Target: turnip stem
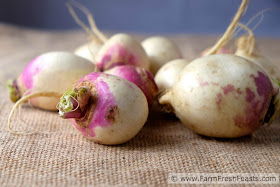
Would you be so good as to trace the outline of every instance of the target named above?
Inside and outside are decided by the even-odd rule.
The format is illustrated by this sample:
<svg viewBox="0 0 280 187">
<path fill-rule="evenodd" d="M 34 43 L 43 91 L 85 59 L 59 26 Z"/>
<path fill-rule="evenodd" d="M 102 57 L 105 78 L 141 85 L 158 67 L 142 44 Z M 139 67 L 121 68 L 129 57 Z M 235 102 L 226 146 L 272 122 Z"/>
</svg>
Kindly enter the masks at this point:
<svg viewBox="0 0 280 187">
<path fill-rule="evenodd" d="M 68 91 L 60 98 L 60 102 L 58 104 L 59 116 L 65 119 L 72 118 L 79 118 L 83 117 L 85 113 L 84 112 L 86 109 L 90 95 L 90 91 L 88 87 L 81 87 L 78 89 L 72 89 Z"/>
<path fill-rule="evenodd" d="M 9 80 L 6 84 L 7 87 L 10 93 L 10 99 L 14 102 L 18 101 L 21 97 L 21 92 L 20 94 L 19 88 L 17 82 L 17 80 Z"/>
<path fill-rule="evenodd" d="M 63 94 L 56 92 L 47 92 L 43 91 L 45 92 L 35 92 L 25 96 L 18 100 L 13 107 L 9 115 L 8 120 L 8 129 L 11 133 L 19 135 L 25 135 L 32 134 L 35 132 L 30 133 L 22 132 L 18 132 L 11 129 L 11 119 L 16 109 L 23 103 L 33 98 L 38 97 L 59 97 Z"/>
<path fill-rule="evenodd" d="M 226 44 L 231 37 L 240 19 L 243 15 L 246 10 L 247 10 L 247 5 L 248 7 L 249 0 L 243 0 L 240 7 L 239 8 L 235 16 L 230 24 L 224 34 L 212 48 L 207 52 L 205 56 L 209 55 L 216 54 L 219 49 Z"/>
</svg>

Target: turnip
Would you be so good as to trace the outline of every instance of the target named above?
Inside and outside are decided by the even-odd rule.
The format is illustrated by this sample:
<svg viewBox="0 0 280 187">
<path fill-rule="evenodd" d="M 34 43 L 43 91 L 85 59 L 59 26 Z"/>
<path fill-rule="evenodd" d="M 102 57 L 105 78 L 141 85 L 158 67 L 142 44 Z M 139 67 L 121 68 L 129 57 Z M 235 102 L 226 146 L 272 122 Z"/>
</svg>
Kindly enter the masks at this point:
<svg viewBox="0 0 280 187">
<path fill-rule="evenodd" d="M 183 69 L 189 62 L 188 60 L 184 59 L 175 59 L 177 60 L 173 60 L 165 64 L 160 68 L 156 74 L 155 78 L 155 82 L 158 87 L 159 90 L 162 90 L 167 89 L 172 87 L 176 81 L 179 74 Z"/>
<path fill-rule="evenodd" d="M 130 65 L 125 65 L 121 66 L 117 66 L 104 72 L 109 74 L 118 76 L 123 78 L 135 84 L 142 90 L 146 97 L 148 102 L 149 106 L 152 106 L 152 104 L 154 101 L 155 96 L 158 91 L 158 89 L 156 83 L 155 84 L 153 76 L 149 71 L 144 68 L 134 66 Z"/>
<path fill-rule="evenodd" d="M 176 115 L 182 122 L 185 125 L 197 133 L 205 136 L 227 138 L 238 137 L 250 134 L 259 128 L 263 124 L 269 122 L 271 118 L 277 115 L 275 112 L 279 106 L 275 106 L 274 97 L 278 97 L 279 92 L 275 95 L 270 79 L 264 71 L 256 64 L 243 58 L 233 55 L 220 54 L 206 56 L 195 60 L 186 66 L 180 74 L 177 81 L 173 87 L 165 92 L 159 99 L 159 104 L 164 104 L 171 105 Z"/>
<path fill-rule="evenodd" d="M 14 102 L 16 102 L 11 111 L 8 120 L 8 127 L 11 132 L 17 134 L 26 134 L 23 132 L 16 132 L 11 129 L 11 119 L 16 109 L 23 103 L 27 101 L 33 106 L 43 109 L 48 110 L 57 110 L 56 106 L 64 92 L 72 88 L 75 83 L 82 77 L 87 74 L 95 70 L 95 66 L 89 61 L 83 58 L 68 52 L 48 52 L 37 57 L 30 62 L 25 68 L 21 74 L 17 79 L 10 82 L 9 88 L 11 100 Z"/>
<path fill-rule="evenodd" d="M 56 106 L 62 94 L 73 86 L 75 82 L 85 75 L 95 70 L 95 66 L 91 62 L 83 58 L 68 52 L 50 52 L 41 55 L 37 57 L 28 64 L 25 68 L 21 74 L 16 80 L 12 81 L 9 87 L 11 98 L 12 101 L 16 102 L 16 103 L 11 111 L 8 122 L 10 131 L 10 124 L 11 118 L 15 110 L 24 102 L 29 100 L 31 105 L 42 109 L 51 110 L 57 110 Z"/>
<path fill-rule="evenodd" d="M 136 40 L 131 36 L 123 33 L 118 33 L 120 34 L 116 34 L 109 39 L 104 44 L 98 53 L 96 57 L 96 64 L 98 68 L 102 71 L 104 71 L 119 65 L 132 65 L 142 67 L 148 69 L 149 69 L 150 64 L 148 60 L 148 58 L 144 50 L 138 41 Z"/>
<path fill-rule="evenodd" d="M 238 12 L 224 35 L 211 50 L 208 55 L 194 60 L 183 69 L 173 87 L 167 90 L 159 97 L 159 103 L 170 107 L 181 121 L 185 125 L 197 133 L 205 136 L 228 138 L 238 137 L 250 134 L 257 130 L 263 123 L 271 123 L 279 113 L 279 89 L 275 91 L 269 78 L 263 69 L 256 64 L 250 61 L 236 55 L 224 54 L 215 54 L 226 42 L 231 35 L 243 12 L 247 6 L 247 1 L 243 0 Z"/>
<path fill-rule="evenodd" d="M 61 98 L 58 106 L 59 110 L 59 115 L 64 118 L 70 118 L 73 125 L 82 135 L 98 143 L 108 145 L 124 143 L 132 138 L 140 131 L 147 119 L 148 115 L 148 104 L 145 96 L 141 90 L 134 84 L 120 77 L 99 72 L 95 72 L 87 75 L 80 79 L 74 88 L 65 93 Z"/>
<path fill-rule="evenodd" d="M 179 49 L 176 44 L 172 41 L 165 37 L 155 36 L 146 39 L 141 43 L 147 55 L 150 62 L 150 69 L 154 76 L 161 66 L 170 61 L 175 59 L 182 58 L 182 55 Z"/>
<path fill-rule="evenodd" d="M 245 58 L 248 59 L 257 64 L 264 69 L 265 72 L 273 79 L 280 81 L 280 73 L 279 68 L 268 59 L 260 54 L 256 52 L 256 44 L 255 37 L 252 31 L 246 26 L 242 24 L 238 24 L 248 32 L 248 36 L 243 36 L 238 39 L 237 45 L 237 49 L 235 53 L 235 55 L 237 55 Z"/>
</svg>

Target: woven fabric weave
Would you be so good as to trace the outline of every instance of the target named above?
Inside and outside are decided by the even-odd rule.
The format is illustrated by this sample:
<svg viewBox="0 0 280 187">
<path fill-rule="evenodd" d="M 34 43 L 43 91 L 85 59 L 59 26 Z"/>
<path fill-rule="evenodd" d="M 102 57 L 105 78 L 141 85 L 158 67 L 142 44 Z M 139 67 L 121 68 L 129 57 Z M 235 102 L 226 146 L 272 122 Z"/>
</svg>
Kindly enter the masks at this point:
<svg viewBox="0 0 280 187">
<path fill-rule="evenodd" d="M 280 173 L 280 123 L 278 118 L 271 126 L 262 128 L 252 135 L 235 139 L 216 139 L 199 136 L 182 125 L 180 121 L 171 115 L 155 114 L 151 115 L 144 127 L 135 138 L 125 144 L 114 146 L 106 146 L 97 144 L 83 137 L 74 130 L 69 121 L 60 119 L 56 112 L 50 112 L 32 108 L 27 104 L 22 105 L 21 118 L 26 124 L 19 120 L 18 113 L 13 121 L 13 129 L 35 128 L 42 132 L 24 136 L 11 134 L 7 129 L 7 118 L 13 103 L 11 103 L 2 83 L 6 80 L 18 76 L 28 62 L 36 56 L 44 52 L 58 50 L 70 51 L 87 40 L 85 34 L 79 31 L 55 32 L 37 31 L 0 24 L 0 80 L 1 84 L 0 103 L 0 186 L 107 186 L 111 185 L 124 186 L 140 185 L 167 186 L 168 173 Z M 185 57 L 191 60 L 200 54 L 198 53 L 213 44 L 217 38 L 213 36 L 199 36 L 182 35 L 178 36 L 168 36 L 179 45 Z M 260 40 L 259 44 L 264 54 L 276 63 L 280 58 L 279 39 L 268 38 Z M 140 40 L 146 36 L 134 35 Z"/>
</svg>

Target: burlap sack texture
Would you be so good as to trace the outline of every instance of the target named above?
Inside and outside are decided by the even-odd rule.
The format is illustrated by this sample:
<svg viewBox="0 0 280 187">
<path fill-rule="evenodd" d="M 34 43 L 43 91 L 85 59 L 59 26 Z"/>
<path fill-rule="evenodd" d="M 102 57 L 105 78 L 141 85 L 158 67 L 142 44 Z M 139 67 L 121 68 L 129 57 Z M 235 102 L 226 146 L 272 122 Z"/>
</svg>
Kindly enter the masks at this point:
<svg viewBox="0 0 280 187">
<path fill-rule="evenodd" d="M 278 120 L 269 127 L 264 127 L 251 136 L 231 140 L 206 138 L 193 133 L 181 124 L 174 116 L 158 114 L 150 117 L 142 130 L 134 139 L 122 145 L 114 146 L 99 145 L 84 138 L 73 129 L 68 121 L 59 118 L 55 112 L 49 112 L 37 109 L 33 109 L 27 105 L 23 105 L 21 112 L 22 119 L 26 121 L 29 127 L 36 128 L 43 132 L 28 136 L 19 136 L 10 134 L 7 130 L 7 118 L 12 105 L 2 83 L 7 79 L 16 77 L 30 60 L 39 54 L 49 51 L 60 50 L 70 51 L 86 40 L 86 36 L 80 31 L 58 32 L 37 31 L 0 24 L 0 80 L 1 84 L 0 105 L 0 186 L 101 186 L 114 185 L 123 186 L 140 185 L 144 186 L 148 185 L 163 186 L 167 185 L 168 173 L 280 173 L 280 124 Z M 179 35 L 181 36 L 168 36 L 173 40 L 178 43 L 186 58 L 191 59 L 196 57 L 201 50 L 211 45 L 216 41 L 217 37 Z M 279 39 L 269 38 L 260 40 L 261 51 L 275 63 L 279 62 L 280 56 Z M 13 128 L 20 129 L 19 125 L 24 123 L 13 121 Z M 134 35 L 140 40 L 145 36 Z"/>
</svg>

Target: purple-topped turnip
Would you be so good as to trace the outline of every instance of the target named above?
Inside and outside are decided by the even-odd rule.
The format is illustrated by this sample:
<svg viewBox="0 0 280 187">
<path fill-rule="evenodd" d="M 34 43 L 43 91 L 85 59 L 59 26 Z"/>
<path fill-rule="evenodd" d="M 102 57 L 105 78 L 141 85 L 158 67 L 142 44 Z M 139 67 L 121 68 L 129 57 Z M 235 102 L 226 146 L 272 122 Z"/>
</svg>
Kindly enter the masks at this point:
<svg viewBox="0 0 280 187">
<path fill-rule="evenodd" d="M 74 126 L 83 136 L 101 144 L 111 145 L 124 143 L 134 137 L 140 130 L 146 122 L 148 115 L 148 105 L 146 97 L 140 89 L 134 84 L 120 77 L 99 72 L 95 72 L 87 75 L 80 79 L 74 88 L 67 92 L 62 96 L 58 105 L 59 111 L 59 115 L 64 118 L 71 118 L 71 121 Z"/>
<path fill-rule="evenodd" d="M 279 92 L 275 93 L 271 82 L 267 74 L 256 64 L 243 58 L 233 55 L 223 55 L 219 54 L 206 56 L 195 60 L 186 66 L 180 74 L 177 81 L 173 87 L 165 92 L 159 99 L 160 104 L 170 105 L 179 119 L 188 127 L 197 133 L 212 137 L 220 137 L 227 138 L 238 137 L 250 134 L 260 128 L 262 124 L 270 122 L 271 117 L 278 114 L 275 112 L 279 106 L 275 106 L 274 98 L 278 97 Z"/>
</svg>

